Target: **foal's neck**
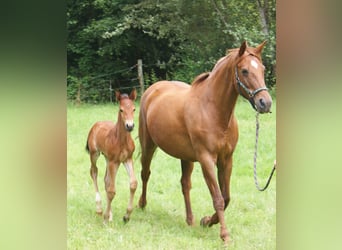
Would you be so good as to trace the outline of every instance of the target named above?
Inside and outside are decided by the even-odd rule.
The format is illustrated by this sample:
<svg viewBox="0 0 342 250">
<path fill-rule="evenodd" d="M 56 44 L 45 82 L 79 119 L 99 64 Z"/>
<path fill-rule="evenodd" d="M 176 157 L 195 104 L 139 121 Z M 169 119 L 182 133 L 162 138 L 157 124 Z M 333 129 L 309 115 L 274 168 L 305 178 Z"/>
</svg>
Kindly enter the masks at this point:
<svg viewBox="0 0 342 250">
<path fill-rule="evenodd" d="M 130 132 L 127 131 L 124 124 L 123 120 L 122 120 L 120 112 L 119 111 L 116 126 L 116 137 L 120 145 L 124 145 L 127 144 L 127 139 L 130 138 Z"/>
</svg>

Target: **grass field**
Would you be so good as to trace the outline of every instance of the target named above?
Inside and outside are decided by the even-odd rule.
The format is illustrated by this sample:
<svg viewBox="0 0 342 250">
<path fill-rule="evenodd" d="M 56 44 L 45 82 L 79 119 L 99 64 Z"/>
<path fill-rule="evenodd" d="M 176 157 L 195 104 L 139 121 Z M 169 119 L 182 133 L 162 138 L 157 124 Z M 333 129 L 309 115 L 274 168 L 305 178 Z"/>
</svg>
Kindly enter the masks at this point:
<svg viewBox="0 0 342 250">
<path fill-rule="evenodd" d="M 179 160 L 170 157 L 158 149 L 152 162 L 150 178 L 147 195 L 147 205 L 144 211 L 136 207 L 128 223 L 124 224 L 122 218 L 125 213 L 129 195 L 128 177 L 124 167 L 120 167 L 116 181 L 117 193 L 112 203 L 113 213 L 113 221 L 107 225 L 103 225 L 103 218 L 95 214 L 95 192 L 89 173 L 90 162 L 85 147 L 88 132 L 94 122 L 101 120 L 116 120 L 118 109 L 114 104 L 90 105 L 85 104 L 77 106 L 70 103 L 67 108 L 68 150 L 67 162 L 68 166 L 67 179 L 67 222 L 68 249 L 192 249 L 221 249 L 223 244 L 219 236 L 219 224 L 209 228 L 202 228 L 199 224 L 200 219 L 206 215 L 212 215 L 214 211 L 211 198 L 201 172 L 200 166 L 196 163 L 192 178 L 191 201 L 196 224 L 193 228 L 186 225 L 185 218 L 185 208 L 180 184 L 181 170 Z M 255 137 L 255 112 L 246 101 L 239 98 L 235 112 L 239 123 L 239 141 L 234 156 L 233 170 L 231 186 L 231 201 L 225 212 L 225 218 L 230 235 L 229 249 L 238 249 L 243 250 L 254 249 L 267 250 L 276 249 L 276 177 L 273 178 L 269 187 L 264 193 L 256 190 L 253 178 L 253 160 Z M 258 173 L 261 185 L 265 183 L 276 155 L 276 106 L 274 102 L 271 114 L 260 115 L 260 129 L 258 159 Z M 132 133 L 136 146 L 134 166 L 138 184 L 134 202 L 136 206 L 141 193 L 139 146 L 137 135 L 139 107 L 137 102 L 137 109 L 135 117 L 136 127 Z M 106 201 L 103 178 L 105 170 L 105 159 L 101 156 L 98 161 L 99 171 L 98 179 L 104 207 Z"/>
</svg>

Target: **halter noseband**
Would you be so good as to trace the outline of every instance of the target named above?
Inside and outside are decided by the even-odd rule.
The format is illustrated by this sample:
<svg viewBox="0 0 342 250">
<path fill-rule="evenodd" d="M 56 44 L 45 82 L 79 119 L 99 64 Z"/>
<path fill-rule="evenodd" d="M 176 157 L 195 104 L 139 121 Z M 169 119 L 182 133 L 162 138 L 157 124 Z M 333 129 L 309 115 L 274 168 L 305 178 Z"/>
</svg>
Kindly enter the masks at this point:
<svg viewBox="0 0 342 250">
<path fill-rule="evenodd" d="M 247 88 L 245 84 L 241 82 L 238 75 L 237 66 L 235 68 L 235 76 L 237 83 L 239 95 L 243 96 L 240 87 L 242 87 L 249 96 L 249 98 L 248 99 L 252 107 L 256 110 L 257 110 L 256 105 L 255 107 L 254 97 L 256 94 L 264 90 L 267 91 L 268 91 L 268 88 L 266 87 L 261 87 L 253 91 Z"/>
</svg>

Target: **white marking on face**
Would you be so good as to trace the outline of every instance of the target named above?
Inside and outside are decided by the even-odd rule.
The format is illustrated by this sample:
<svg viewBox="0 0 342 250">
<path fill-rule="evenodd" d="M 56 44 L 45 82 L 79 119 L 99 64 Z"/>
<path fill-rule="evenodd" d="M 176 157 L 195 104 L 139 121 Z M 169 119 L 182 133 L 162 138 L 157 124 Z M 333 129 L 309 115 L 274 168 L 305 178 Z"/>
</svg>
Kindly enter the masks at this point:
<svg viewBox="0 0 342 250">
<path fill-rule="evenodd" d="M 258 64 L 255 60 L 251 60 L 251 64 L 256 70 L 258 68 Z"/>
<path fill-rule="evenodd" d="M 126 120 L 125 124 L 128 126 L 133 126 L 134 125 L 134 121 L 132 120 Z"/>
</svg>

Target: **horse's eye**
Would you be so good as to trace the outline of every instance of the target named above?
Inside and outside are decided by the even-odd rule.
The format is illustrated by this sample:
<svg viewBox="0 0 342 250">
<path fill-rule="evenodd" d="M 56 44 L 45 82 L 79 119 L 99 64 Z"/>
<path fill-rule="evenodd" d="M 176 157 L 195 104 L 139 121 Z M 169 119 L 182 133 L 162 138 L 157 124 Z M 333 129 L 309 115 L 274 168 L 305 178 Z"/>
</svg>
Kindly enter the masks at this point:
<svg viewBox="0 0 342 250">
<path fill-rule="evenodd" d="M 123 109 L 120 109 L 121 114 L 123 111 Z"/>
<path fill-rule="evenodd" d="M 244 76 L 248 76 L 248 72 L 249 73 L 247 69 L 242 69 L 242 73 Z"/>
<path fill-rule="evenodd" d="M 136 110 L 134 107 L 133 112 Z"/>
</svg>

